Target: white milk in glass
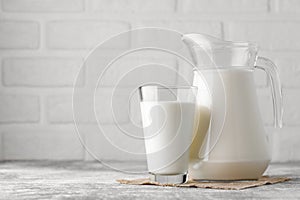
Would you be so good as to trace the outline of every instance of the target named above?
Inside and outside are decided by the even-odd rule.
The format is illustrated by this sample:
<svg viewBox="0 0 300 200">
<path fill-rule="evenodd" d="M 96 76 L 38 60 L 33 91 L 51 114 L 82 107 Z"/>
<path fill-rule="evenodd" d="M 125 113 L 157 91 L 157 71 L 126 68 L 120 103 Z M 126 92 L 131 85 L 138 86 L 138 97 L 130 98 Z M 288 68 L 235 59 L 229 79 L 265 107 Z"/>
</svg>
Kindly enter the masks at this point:
<svg viewBox="0 0 300 200">
<path fill-rule="evenodd" d="M 141 103 L 141 109 L 145 140 L 145 144 L 147 156 L 148 168 L 149 172 L 157 174 L 171 175 L 174 174 L 183 174 L 187 172 L 189 159 L 189 149 L 192 139 L 194 121 L 195 107 L 194 103 L 171 101 L 146 101 Z"/>
</svg>

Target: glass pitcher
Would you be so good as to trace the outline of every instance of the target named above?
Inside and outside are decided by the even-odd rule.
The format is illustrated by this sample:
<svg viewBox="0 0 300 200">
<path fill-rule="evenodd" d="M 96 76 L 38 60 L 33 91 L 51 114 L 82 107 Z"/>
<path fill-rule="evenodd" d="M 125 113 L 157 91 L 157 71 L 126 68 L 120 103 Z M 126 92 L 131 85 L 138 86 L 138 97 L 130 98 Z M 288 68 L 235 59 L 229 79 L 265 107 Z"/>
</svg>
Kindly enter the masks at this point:
<svg viewBox="0 0 300 200">
<path fill-rule="evenodd" d="M 280 80 L 276 67 L 269 59 L 257 56 L 258 49 L 257 45 L 251 43 L 247 43 L 223 41 L 213 37 L 201 34 L 188 34 L 183 36 L 183 40 L 188 47 L 192 55 L 193 60 L 195 64 L 193 85 L 198 87 L 197 102 L 197 114 L 195 123 L 194 136 L 190 151 L 189 173 L 191 178 L 195 179 L 218 180 L 258 179 L 265 171 L 271 159 L 267 137 L 259 109 L 254 79 L 254 70 L 259 69 L 264 70 L 267 74 L 270 80 L 272 92 L 273 108 L 275 127 L 281 127 L 283 110 L 282 105 L 282 97 Z"/>
</svg>

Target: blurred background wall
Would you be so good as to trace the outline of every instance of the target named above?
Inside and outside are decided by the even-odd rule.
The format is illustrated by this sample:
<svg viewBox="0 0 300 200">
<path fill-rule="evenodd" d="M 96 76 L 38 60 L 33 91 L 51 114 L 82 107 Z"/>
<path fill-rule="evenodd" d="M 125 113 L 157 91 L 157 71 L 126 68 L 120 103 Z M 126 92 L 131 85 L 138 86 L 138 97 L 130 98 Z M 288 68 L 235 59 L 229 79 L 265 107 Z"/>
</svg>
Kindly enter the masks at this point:
<svg viewBox="0 0 300 200">
<path fill-rule="evenodd" d="M 0 11 L 0 59 L 1 63 L 0 90 L 0 156 L 1 160 L 44 159 L 88 160 L 93 159 L 84 149 L 79 142 L 72 120 L 72 86 L 83 58 L 91 48 L 100 42 L 119 32 L 146 26 L 154 26 L 174 29 L 184 33 L 193 32 L 205 33 L 221 38 L 231 40 L 243 40 L 257 42 L 261 48 L 260 55 L 268 57 L 278 65 L 283 86 L 284 104 L 284 126 L 281 130 L 272 128 L 272 104 L 267 77 L 261 72 L 256 72 L 256 80 L 262 113 L 268 133 L 272 136 L 273 146 L 273 162 L 300 161 L 300 4 L 299 0 L 194 0 L 153 0 L 149 1 L 133 0 L 1 0 Z M 93 151 L 103 153 L 100 155 L 114 156 L 101 140 L 96 140 L 92 135 L 86 135 L 83 139 L 93 147 Z M 107 128 L 113 126 L 111 117 L 106 117 L 108 101 L 100 112 Z M 82 79 L 83 88 L 92 72 L 86 72 Z M 181 65 L 176 61 L 167 61 L 173 63 L 178 69 Z M 137 62 L 133 59 L 128 64 Z"/>
</svg>

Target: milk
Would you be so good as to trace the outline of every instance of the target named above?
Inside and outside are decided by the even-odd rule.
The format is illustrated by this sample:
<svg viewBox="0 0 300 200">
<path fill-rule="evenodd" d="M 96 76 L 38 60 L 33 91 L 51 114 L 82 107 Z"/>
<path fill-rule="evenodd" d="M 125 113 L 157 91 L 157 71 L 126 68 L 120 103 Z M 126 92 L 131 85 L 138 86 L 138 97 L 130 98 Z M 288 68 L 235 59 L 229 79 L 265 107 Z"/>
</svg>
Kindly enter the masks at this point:
<svg viewBox="0 0 300 200">
<path fill-rule="evenodd" d="M 147 156 L 148 170 L 153 173 L 166 175 L 179 174 L 184 174 L 188 171 L 189 153 L 189 149 L 192 139 L 194 121 L 195 105 L 194 103 L 171 101 L 146 101 L 141 103 L 141 109 L 145 140 L 145 144 Z"/>
<path fill-rule="evenodd" d="M 270 156 L 265 133 L 260 116 L 252 70 L 235 68 L 233 69 L 211 70 L 202 70 L 204 76 L 211 93 L 210 98 L 208 90 L 204 88 L 203 80 L 196 71 L 194 78 L 194 85 L 198 87 L 197 106 L 197 110 L 200 122 L 195 128 L 194 133 L 195 137 L 191 149 L 189 171 L 190 177 L 194 179 L 226 180 L 245 179 L 255 179 L 260 177 L 267 167 L 270 160 Z"/>
<path fill-rule="evenodd" d="M 195 118 L 195 122 L 193 134 L 193 138 L 192 143 L 190 149 L 190 159 L 198 159 L 199 157 L 199 151 L 203 144 L 206 134 L 208 131 L 210 123 L 210 112 L 209 108 L 205 106 L 197 105 L 196 108 Z"/>
</svg>

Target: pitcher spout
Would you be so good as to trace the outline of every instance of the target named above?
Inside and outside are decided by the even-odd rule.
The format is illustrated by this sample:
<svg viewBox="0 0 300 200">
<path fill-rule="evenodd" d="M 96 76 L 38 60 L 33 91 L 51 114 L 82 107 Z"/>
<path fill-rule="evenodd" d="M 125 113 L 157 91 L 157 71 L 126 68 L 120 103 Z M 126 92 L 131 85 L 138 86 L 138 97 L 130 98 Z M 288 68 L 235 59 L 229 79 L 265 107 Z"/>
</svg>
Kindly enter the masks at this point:
<svg viewBox="0 0 300 200">
<path fill-rule="evenodd" d="M 193 33 L 191 34 L 186 34 L 182 36 L 182 40 L 187 46 L 189 50 L 192 57 L 193 61 L 196 65 L 206 64 L 211 63 L 213 58 L 212 55 L 213 47 L 213 43 L 220 42 L 221 42 L 221 40 L 208 35 L 202 34 L 197 34 Z"/>
<path fill-rule="evenodd" d="M 193 33 L 191 34 L 186 34 L 182 36 L 182 40 L 187 46 L 189 50 L 192 57 L 193 61 L 197 66 L 199 68 L 219 68 L 238 67 L 253 67 L 256 59 L 258 49 L 257 45 L 253 43 L 243 42 L 237 42 L 227 41 L 211 36 L 203 34 L 197 34 Z"/>
</svg>

